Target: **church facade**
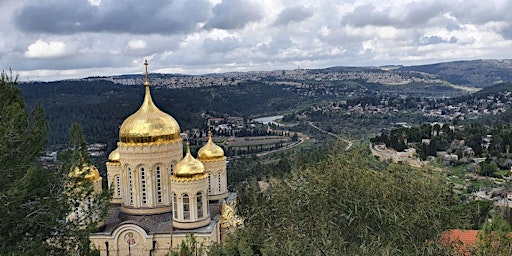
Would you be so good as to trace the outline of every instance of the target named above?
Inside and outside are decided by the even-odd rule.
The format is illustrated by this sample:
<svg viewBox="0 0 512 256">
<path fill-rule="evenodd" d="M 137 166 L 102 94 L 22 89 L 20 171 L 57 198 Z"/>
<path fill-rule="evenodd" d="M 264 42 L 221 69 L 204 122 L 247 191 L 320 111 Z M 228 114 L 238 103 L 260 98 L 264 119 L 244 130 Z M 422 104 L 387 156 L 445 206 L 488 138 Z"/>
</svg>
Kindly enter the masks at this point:
<svg viewBox="0 0 512 256">
<path fill-rule="evenodd" d="M 145 95 L 140 108 L 133 114 L 124 120 L 120 128 L 117 148 L 110 153 L 106 164 L 109 187 L 113 192 L 109 214 L 97 232 L 89 236 L 93 246 L 100 251 L 101 255 L 166 255 L 174 248 L 178 248 L 187 235 L 194 234 L 197 242 L 206 245 L 221 241 L 221 213 L 224 202 L 234 200 L 227 189 L 227 179 L 226 158 L 222 149 L 214 143 L 210 133 L 208 141 L 198 152 L 197 158 L 193 157 L 187 143 L 185 156 L 180 127 L 173 117 L 157 108 L 152 101 L 146 63 L 146 70 Z"/>
</svg>

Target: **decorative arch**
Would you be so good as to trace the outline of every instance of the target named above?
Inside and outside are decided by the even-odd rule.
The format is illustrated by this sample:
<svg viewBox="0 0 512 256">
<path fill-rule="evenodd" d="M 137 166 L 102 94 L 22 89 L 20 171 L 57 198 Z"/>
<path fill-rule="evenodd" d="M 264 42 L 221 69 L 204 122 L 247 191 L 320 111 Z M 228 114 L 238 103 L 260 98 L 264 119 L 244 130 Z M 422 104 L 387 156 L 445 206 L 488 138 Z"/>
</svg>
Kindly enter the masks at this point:
<svg viewBox="0 0 512 256">
<path fill-rule="evenodd" d="M 121 234 L 125 231 L 134 231 L 139 233 L 145 239 L 152 238 L 152 236 L 148 235 L 146 231 L 141 227 L 135 224 L 131 223 L 125 223 L 127 224 L 122 224 L 112 231 L 112 236 L 116 242 L 118 241 L 120 234 Z"/>
<path fill-rule="evenodd" d="M 191 218 L 191 207 L 190 196 L 187 194 L 185 193 L 181 195 L 182 207 L 182 214 L 183 220 L 190 220 Z"/>
<path fill-rule="evenodd" d="M 178 203 L 176 194 L 173 192 L 171 195 L 172 204 L 173 208 L 173 217 L 174 219 L 178 219 Z"/>
<path fill-rule="evenodd" d="M 163 181 L 165 177 L 163 175 L 163 169 L 162 164 L 156 164 L 154 167 L 154 172 L 156 187 L 155 186 L 156 194 L 156 203 L 158 204 L 162 204 L 163 202 L 163 188 L 164 184 Z"/>
<path fill-rule="evenodd" d="M 202 191 L 200 191 L 196 193 L 196 206 L 197 218 L 200 219 L 204 217 L 204 209 L 206 208 L 205 205 L 206 200 L 205 199 L 205 193 Z"/>
<path fill-rule="evenodd" d="M 140 194 L 141 202 L 144 206 L 145 205 L 148 203 L 148 195 L 147 190 L 148 190 L 147 186 L 148 172 L 150 170 L 143 165 L 141 165 L 137 168 L 139 172 L 140 184 Z"/>
</svg>

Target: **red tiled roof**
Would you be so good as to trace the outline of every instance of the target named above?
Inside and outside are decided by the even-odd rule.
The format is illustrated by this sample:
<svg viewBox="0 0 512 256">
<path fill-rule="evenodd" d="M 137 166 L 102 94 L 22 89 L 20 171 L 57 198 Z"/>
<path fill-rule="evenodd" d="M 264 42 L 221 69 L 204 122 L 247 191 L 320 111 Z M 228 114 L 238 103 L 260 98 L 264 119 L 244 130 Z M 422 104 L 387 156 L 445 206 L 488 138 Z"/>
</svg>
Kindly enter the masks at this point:
<svg viewBox="0 0 512 256">
<path fill-rule="evenodd" d="M 478 239 L 477 235 L 480 230 L 463 230 L 456 229 L 452 230 L 444 231 L 441 237 L 441 242 L 446 246 L 453 246 L 454 251 L 464 255 L 470 255 L 471 250 L 474 244 Z"/>
</svg>

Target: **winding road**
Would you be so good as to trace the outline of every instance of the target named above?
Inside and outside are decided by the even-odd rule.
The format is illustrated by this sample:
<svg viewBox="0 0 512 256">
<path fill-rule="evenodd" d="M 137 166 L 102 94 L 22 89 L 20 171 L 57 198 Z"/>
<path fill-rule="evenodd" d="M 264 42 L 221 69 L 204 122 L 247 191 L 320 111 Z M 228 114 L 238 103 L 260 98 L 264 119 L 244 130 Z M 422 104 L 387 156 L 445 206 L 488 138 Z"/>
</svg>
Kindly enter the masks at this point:
<svg viewBox="0 0 512 256">
<path fill-rule="evenodd" d="M 343 141 L 347 143 L 347 148 L 346 146 L 345 150 L 349 150 L 352 147 L 353 143 L 353 142 L 347 139 L 341 137 L 333 133 L 323 130 L 317 126 L 315 125 L 310 121 L 306 122 L 312 127 L 321 132 L 329 135 L 335 137 L 335 138 Z"/>
</svg>

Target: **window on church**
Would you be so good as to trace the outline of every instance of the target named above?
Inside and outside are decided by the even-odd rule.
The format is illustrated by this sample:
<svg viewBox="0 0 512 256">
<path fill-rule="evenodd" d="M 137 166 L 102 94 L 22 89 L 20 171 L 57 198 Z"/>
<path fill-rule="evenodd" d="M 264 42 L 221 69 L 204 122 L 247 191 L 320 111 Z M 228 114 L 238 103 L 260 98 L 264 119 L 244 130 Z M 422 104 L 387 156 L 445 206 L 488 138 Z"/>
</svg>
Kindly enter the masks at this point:
<svg viewBox="0 0 512 256">
<path fill-rule="evenodd" d="M 130 205 L 133 205 L 133 186 L 132 175 L 132 171 L 130 167 L 128 167 L 128 172 L 129 188 L 129 201 Z"/>
<path fill-rule="evenodd" d="M 207 176 L 208 184 L 208 192 L 210 195 L 212 191 L 211 186 L 211 173 L 208 173 L 208 178 Z"/>
<path fill-rule="evenodd" d="M 202 218 L 203 216 L 203 196 L 201 192 L 198 192 L 197 195 L 196 199 L 197 205 L 197 216 L 198 218 Z"/>
<path fill-rule="evenodd" d="M 217 174 L 218 191 L 220 194 L 221 190 L 221 174 L 220 170 Z"/>
<path fill-rule="evenodd" d="M 169 168 L 169 173 L 171 177 L 174 173 L 174 164 L 171 164 Z"/>
<path fill-rule="evenodd" d="M 141 189 L 142 203 L 145 204 L 147 203 L 146 188 L 146 177 L 145 168 L 143 167 L 140 168 L 141 182 Z"/>
<path fill-rule="evenodd" d="M 183 219 L 185 220 L 189 220 L 190 218 L 190 207 L 189 196 L 187 194 L 183 194 L 182 198 L 183 210 Z"/>
<path fill-rule="evenodd" d="M 161 177 L 161 173 L 160 166 L 158 166 L 157 165 L 156 170 L 157 194 L 157 201 L 160 205 L 162 202 L 162 190 Z"/>
<path fill-rule="evenodd" d="M 121 186 L 120 177 L 118 176 L 116 176 L 116 184 L 115 182 L 116 190 L 116 196 L 119 197 L 121 196 Z"/>
<path fill-rule="evenodd" d="M 177 219 L 178 217 L 177 203 L 177 199 L 176 194 L 173 193 L 172 195 L 173 211 L 174 218 Z"/>
</svg>

